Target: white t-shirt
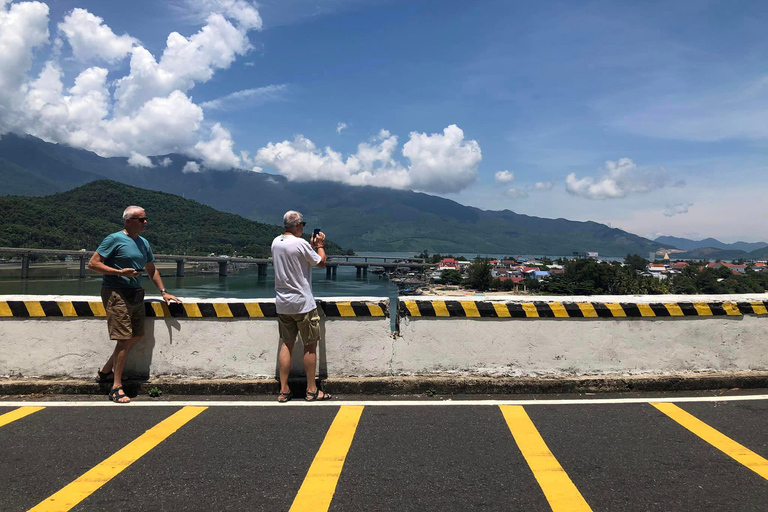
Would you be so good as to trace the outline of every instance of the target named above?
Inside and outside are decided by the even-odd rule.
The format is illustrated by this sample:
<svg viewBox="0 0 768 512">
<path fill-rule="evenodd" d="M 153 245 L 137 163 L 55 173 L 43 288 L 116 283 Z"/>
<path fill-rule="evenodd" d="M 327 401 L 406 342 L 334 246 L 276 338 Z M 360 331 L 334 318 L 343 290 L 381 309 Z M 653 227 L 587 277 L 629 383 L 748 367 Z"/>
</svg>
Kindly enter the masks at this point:
<svg viewBox="0 0 768 512">
<path fill-rule="evenodd" d="M 311 284 L 311 267 L 319 264 L 322 259 L 311 247 L 306 240 L 290 235 L 280 235 L 274 239 L 271 248 L 275 276 L 276 310 L 278 314 L 302 314 L 310 311 L 316 307 Z"/>
</svg>

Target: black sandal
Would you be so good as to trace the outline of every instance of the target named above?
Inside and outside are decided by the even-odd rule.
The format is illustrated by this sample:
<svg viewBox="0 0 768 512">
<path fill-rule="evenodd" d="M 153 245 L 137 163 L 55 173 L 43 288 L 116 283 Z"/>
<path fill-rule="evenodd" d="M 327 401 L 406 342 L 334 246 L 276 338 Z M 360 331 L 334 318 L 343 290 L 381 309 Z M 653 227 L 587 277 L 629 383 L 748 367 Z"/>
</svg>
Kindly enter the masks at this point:
<svg viewBox="0 0 768 512">
<path fill-rule="evenodd" d="M 97 370 L 97 382 L 102 383 L 112 381 L 114 380 L 114 372 L 112 371 L 105 373 L 101 372 L 101 370 Z"/>
<path fill-rule="evenodd" d="M 116 403 L 121 404 L 125 404 L 130 403 L 130 399 L 124 391 L 121 395 L 119 392 L 124 389 L 122 386 L 115 388 L 111 389 L 108 396 L 110 400 Z M 129 399 L 128 401 L 122 402 L 119 400 L 124 397 Z"/>
<path fill-rule="evenodd" d="M 318 394 L 322 391 L 318 389 L 317 391 L 313 392 L 307 392 L 305 399 L 307 401 L 319 401 L 330 400 L 333 398 L 330 394 L 323 391 L 322 396 L 318 397 Z"/>
<path fill-rule="evenodd" d="M 288 392 L 281 392 L 279 393 L 278 402 L 281 403 L 285 403 L 291 400 L 292 399 L 292 395 L 290 391 Z"/>
</svg>

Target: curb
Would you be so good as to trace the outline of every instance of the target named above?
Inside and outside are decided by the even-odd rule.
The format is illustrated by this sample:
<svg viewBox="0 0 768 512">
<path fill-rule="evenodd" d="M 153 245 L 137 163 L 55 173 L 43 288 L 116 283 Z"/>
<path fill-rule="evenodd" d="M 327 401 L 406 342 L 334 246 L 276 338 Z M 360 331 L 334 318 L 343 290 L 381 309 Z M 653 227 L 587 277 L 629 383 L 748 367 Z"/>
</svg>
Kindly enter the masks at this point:
<svg viewBox="0 0 768 512">
<path fill-rule="evenodd" d="M 768 388 L 768 372 L 734 372 L 730 373 L 704 373 L 628 376 L 624 375 L 521 377 L 486 377 L 433 375 L 375 378 L 328 378 L 320 381 L 321 387 L 337 394 L 366 395 L 433 394 L 542 394 L 691 391 L 742 388 Z M 130 395 L 147 394 L 152 387 L 157 387 L 166 395 L 275 395 L 279 388 L 277 379 L 212 379 L 152 378 L 147 380 L 125 380 L 124 386 Z M 2 379 L 0 383 L 0 396 L 21 395 L 92 395 L 107 394 L 109 384 L 77 379 Z M 292 388 L 302 389 L 304 383 L 302 379 L 291 379 Z"/>
</svg>

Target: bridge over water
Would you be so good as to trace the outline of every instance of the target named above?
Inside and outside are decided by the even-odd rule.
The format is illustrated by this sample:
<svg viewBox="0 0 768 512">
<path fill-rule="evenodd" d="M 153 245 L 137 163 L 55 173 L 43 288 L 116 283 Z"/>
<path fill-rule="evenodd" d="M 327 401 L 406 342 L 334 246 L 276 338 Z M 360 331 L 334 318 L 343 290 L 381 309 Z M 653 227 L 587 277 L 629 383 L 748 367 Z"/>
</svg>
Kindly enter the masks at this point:
<svg viewBox="0 0 768 512">
<path fill-rule="evenodd" d="M 343 256 L 329 256 L 326 265 L 326 277 L 336 276 L 336 271 L 339 266 L 354 266 L 359 274 L 365 275 L 370 267 L 374 266 L 393 270 L 399 267 L 407 267 L 414 270 L 421 270 L 434 267 L 434 264 L 425 263 L 423 259 L 417 258 L 406 258 L 359 256 Z M 217 263 L 219 270 L 218 275 L 226 276 L 229 263 L 256 265 L 258 270 L 258 275 L 266 275 L 267 266 L 272 264 L 271 258 L 232 257 L 224 256 L 205 256 L 162 254 L 155 254 L 155 259 L 159 261 L 176 261 L 176 275 L 182 278 L 185 274 L 185 262 L 198 262 Z M 30 263 L 33 256 L 60 257 L 68 257 L 79 260 L 80 266 L 79 277 L 84 278 L 86 274 L 87 263 L 94 251 L 0 247 L 0 254 L 16 256 L 21 258 L 21 279 L 29 278 Z"/>
</svg>

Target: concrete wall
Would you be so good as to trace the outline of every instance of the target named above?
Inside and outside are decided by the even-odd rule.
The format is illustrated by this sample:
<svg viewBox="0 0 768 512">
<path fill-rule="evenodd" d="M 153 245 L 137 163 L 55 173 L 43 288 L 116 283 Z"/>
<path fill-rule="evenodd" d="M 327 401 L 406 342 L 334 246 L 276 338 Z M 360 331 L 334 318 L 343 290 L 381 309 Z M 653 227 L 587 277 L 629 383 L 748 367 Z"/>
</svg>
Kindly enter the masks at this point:
<svg viewBox="0 0 768 512">
<path fill-rule="evenodd" d="M 385 298 L 337 298 L 320 301 L 322 324 L 318 367 L 321 376 L 342 377 L 453 373 L 500 376 L 583 375 L 768 370 L 768 294 L 696 297 L 660 296 L 634 297 L 534 297 L 475 297 L 434 297 L 404 298 L 396 310 L 393 305 L 389 313 L 398 315 L 398 332 L 392 334 Z M 130 355 L 127 370 L 134 375 L 222 378 L 227 377 L 274 378 L 277 370 L 278 335 L 272 300 L 186 300 L 184 305 L 168 308 L 151 297 L 147 303 L 147 334 Z M 98 297 L 0 296 L 0 377 L 91 377 L 112 351 Z M 296 349 L 293 370 L 301 375 L 300 351 Z"/>
</svg>

